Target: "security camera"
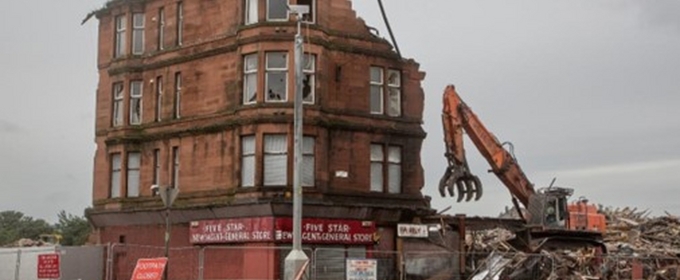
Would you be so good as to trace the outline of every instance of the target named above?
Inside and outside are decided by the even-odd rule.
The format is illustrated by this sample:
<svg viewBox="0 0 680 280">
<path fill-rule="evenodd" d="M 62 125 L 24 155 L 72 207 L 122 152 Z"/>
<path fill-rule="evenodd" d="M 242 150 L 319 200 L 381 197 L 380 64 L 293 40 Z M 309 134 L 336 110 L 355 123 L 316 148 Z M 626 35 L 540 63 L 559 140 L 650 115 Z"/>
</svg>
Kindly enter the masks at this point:
<svg viewBox="0 0 680 280">
<path fill-rule="evenodd" d="M 154 184 L 153 186 L 152 184 L 150 188 L 152 196 L 156 196 L 159 195 L 160 188 L 159 185 Z"/>
</svg>

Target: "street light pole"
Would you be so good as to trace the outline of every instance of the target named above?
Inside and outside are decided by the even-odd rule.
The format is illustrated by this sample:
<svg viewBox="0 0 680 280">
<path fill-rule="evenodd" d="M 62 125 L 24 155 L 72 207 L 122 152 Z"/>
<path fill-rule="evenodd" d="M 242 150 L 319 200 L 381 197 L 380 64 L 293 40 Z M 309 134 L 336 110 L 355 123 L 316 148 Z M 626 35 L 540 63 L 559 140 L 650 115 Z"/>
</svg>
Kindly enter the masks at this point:
<svg viewBox="0 0 680 280">
<path fill-rule="evenodd" d="M 165 225 L 164 248 L 164 256 L 166 259 L 166 264 L 165 269 L 163 275 L 163 279 L 168 280 L 169 260 L 169 247 L 171 227 L 170 218 L 171 207 L 175 200 L 180 190 L 174 186 L 164 186 L 160 187 L 154 184 L 151 188 L 153 189 L 157 189 L 165 207 Z"/>
<path fill-rule="evenodd" d="M 295 47 L 294 51 L 295 69 L 295 88 L 294 111 L 294 158 L 293 193 L 293 246 L 292 250 L 285 259 L 284 280 L 293 280 L 308 259 L 307 255 L 302 251 L 301 244 L 302 204 L 303 192 L 301 184 L 302 159 L 303 123 L 303 89 L 303 41 L 301 33 L 301 21 L 303 16 L 309 12 L 309 6 L 305 5 L 290 5 L 289 8 L 297 17 L 297 32 L 295 36 Z"/>
</svg>

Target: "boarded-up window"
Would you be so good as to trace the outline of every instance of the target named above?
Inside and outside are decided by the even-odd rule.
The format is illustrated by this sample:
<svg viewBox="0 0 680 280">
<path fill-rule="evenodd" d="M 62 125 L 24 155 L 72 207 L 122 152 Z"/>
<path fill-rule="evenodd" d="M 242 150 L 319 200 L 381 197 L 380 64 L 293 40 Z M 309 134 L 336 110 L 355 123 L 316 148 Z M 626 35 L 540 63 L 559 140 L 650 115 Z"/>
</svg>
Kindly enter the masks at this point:
<svg viewBox="0 0 680 280">
<path fill-rule="evenodd" d="M 127 197 L 135 197 L 139 196 L 140 176 L 140 170 L 141 156 L 139 152 L 129 152 L 127 159 L 127 181 L 126 179 L 127 185 Z"/>
<path fill-rule="evenodd" d="M 245 136 L 241 138 L 242 161 L 241 162 L 241 187 L 253 187 L 255 184 L 255 136 Z"/>
<path fill-rule="evenodd" d="M 287 135 L 264 135 L 264 186 L 283 186 L 287 184 Z"/>
</svg>

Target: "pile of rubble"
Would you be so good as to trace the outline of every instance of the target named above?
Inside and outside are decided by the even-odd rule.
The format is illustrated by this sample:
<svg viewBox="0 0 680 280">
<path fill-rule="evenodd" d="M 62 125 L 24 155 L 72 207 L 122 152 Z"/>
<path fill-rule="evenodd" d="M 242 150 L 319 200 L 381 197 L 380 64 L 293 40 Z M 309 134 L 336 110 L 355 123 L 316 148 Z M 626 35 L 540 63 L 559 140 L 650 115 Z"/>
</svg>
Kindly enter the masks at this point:
<svg viewBox="0 0 680 280">
<path fill-rule="evenodd" d="M 497 229 L 469 233 L 467 237 L 467 268 L 473 276 L 469 279 L 479 280 L 494 279 L 648 279 L 680 279 L 680 218 L 669 214 L 659 217 L 649 217 L 649 212 L 630 208 L 616 209 L 600 207 L 600 211 L 607 217 L 607 230 L 603 239 L 608 253 L 603 255 L 594 248 L 583 248 L 575 250 L 545 250 L 532 254 L 518 251 L 511 246 L 509 240 L 515 236 L 507 230 Z"/>
</svg>

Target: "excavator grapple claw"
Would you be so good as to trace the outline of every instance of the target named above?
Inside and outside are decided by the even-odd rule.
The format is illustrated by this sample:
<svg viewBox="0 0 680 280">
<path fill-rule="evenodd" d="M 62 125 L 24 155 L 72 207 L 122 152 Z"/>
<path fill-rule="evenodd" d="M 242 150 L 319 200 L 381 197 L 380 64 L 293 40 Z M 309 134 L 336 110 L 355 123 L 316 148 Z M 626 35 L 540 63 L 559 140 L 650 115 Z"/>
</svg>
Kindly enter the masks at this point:
<svg viewBox="0 0 680 280">
<path fill-rule="evenodd" d="M 473 199 L 476 201 L 480 199 L 482 195 L 482 186 L 481 182 L 477 176 L 473 175 L 468 172 L 464 172 L 453 170 L 455 168 L 447 168 L 444 176 L 440 179 L 439 188 L 440 195 L 443 197 L 449 196 L 454 197 L 457 191 L 457 202 L 461 202 L 464 200 L 467 202 Z"/>
</svg>

